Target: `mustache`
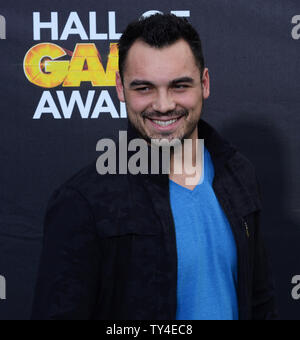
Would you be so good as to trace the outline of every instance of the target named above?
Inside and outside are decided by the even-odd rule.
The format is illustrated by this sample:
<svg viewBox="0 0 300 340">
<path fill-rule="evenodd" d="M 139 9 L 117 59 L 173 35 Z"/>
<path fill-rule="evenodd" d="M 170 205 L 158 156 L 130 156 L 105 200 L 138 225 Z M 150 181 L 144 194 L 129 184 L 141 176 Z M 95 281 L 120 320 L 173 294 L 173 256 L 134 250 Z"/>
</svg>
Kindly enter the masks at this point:
<svg viewBox="0 0 300 340">
<path fill-rule="evenodd" d="M 145 111 L 141 113 L 142 117 L 145 118 L 151 119 L 159 117 L 168 117 L 172 119 L 172 118 L 185 116 L 186 118 L 189 114 L 189 111 L 185 109 L 181 109 L 183 110 L 174 110 L 167 112 L 163 113 L 158 111 Z"/>
</svg>

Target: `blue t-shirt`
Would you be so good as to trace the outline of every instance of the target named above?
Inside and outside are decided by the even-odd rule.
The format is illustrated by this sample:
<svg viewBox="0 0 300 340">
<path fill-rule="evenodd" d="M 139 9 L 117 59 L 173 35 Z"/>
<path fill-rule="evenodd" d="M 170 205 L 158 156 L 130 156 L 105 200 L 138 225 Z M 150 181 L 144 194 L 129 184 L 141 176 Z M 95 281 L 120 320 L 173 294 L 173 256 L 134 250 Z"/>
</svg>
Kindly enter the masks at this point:
<svg viewBox="0 0 300 340">
<path fill-rule="evenodd" d="M 237 284 L 237 253 L 235 240 L 228 220 L 221 207 L 214 192 L 212 185 L 214 177 L 214 167 L 208 150 L 204 148 L 204 169 L 202 179 L 197 187 L 192 191 L 177 184 L 170 180 L 170 196 L 173 215 L 175 223 L 177 244 L 178 262 L 177 316 L 177 320 L 238 320 L 238 303 L 236 290 Z"/>
</svg>

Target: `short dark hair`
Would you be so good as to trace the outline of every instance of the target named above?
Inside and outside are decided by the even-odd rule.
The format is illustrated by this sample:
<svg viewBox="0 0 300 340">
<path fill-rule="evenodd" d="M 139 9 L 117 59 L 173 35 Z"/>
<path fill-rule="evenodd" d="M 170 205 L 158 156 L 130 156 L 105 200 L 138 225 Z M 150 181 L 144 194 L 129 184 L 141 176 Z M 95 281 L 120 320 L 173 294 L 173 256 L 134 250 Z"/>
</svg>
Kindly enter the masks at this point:
<svg viewBox="0 0 300 340">
<path fill-rule="evenodd" d="M 201 81 L 205 65 L 201 40 L 197 32 L 187 19 L 178 17 L 172 14 L 156 14 L 149 17 L 143 18 L 128 25 L 119 42 L 119 69 L 122 81 L 124 80 L 124 70 L 127 56 L 130 49 L 137 40 L 141 40 L 152 47 L 159 48 L 163 48 L 171 45 L 182 39 L 188 43 L 195 57 L 196 63 L 200 70 Z"/>
</svg>

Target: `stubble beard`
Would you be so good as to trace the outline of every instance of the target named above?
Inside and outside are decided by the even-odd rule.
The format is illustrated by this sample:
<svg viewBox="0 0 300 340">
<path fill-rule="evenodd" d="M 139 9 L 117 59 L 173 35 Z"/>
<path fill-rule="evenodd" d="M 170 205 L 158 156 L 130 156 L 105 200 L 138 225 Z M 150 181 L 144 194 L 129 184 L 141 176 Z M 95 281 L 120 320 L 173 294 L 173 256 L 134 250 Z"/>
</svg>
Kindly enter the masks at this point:
<svg viewBox="0 0 300 340">
<path fill-rule="evenodd" d="M 134 127 L 142 138 L 149 144 L 155 140 L 160 140 L 165 139 L 170 142 L 173 140 L 179 140 L 183 145 L 184 139 L 190 139 L 198 125 L 202 112 L 200 114 L 199 118 L 191 121 L 187 120 L 190 115 L 189 111 L 184 109 L 185 110 L 175 110 L 167 114 L 163 114 L 156 112 L 148 112 L 146 111 L 141 113 L 138 118 L 135 114 L 133 118 L 129 113 L 128 117 L 130 122 Z M 150 118 L 155 116 L 155 117 L 160 116 L 165 116 L 163 117 L 169 116 L 170 118 L 178 116 L 182 116 L 185 121 L 183 124 L 183 132 L 174 132 L 173 134 L 165 133 L 167 134 L 160 133 L 162 134 L 147 134 L 145 127 L 144 129 L 145 123 L 145 119 Z M 127 112 L 130 112 L 127 106 Z"/>
</svg>

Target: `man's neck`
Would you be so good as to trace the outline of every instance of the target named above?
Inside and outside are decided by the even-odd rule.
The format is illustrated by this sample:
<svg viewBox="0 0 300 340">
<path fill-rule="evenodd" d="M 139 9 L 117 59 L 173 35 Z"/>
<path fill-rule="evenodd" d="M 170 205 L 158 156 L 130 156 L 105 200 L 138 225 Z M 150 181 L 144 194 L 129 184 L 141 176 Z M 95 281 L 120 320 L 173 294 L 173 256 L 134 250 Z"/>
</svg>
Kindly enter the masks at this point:
<svg viewBox="0 0 300 340">
<path fill-rule="evenodd" d="M 203 158 L 203 149 L 198 141 L 198 126 L 189 138 L 190 142 L 188 143 L 184 142 L 182 149 L 182 158 L 180 154 L 176 154 L 176 151 L 171 153 L 171 166 L 169 178 L 174 182 L 190 190 L 194 190 L 198 184 L 202 176 L 203 168 L 202 160 Z M 178 169 L 182 169 L 181 174 L 178 174 Z"/>
</svg>

